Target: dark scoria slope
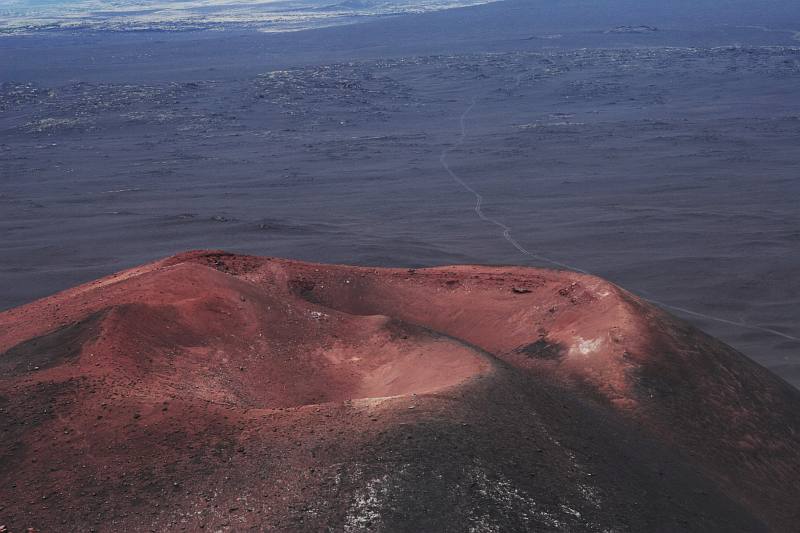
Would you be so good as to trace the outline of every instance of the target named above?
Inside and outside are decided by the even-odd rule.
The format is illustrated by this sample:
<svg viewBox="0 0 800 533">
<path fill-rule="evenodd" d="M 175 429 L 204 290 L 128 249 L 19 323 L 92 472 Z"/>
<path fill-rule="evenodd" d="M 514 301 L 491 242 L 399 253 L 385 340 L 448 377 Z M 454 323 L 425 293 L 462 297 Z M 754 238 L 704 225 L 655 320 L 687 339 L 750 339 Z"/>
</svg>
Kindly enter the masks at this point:
<svg viewBox="0 0 800 533">
<path fill-rule="evenodd" d="M 800 490 L 800 393 L 740 354 L 602 280 L 578 274 L 516 267 L 452 267 L 412 270 L 335 266 L 197 251 L 124 272 L 0 314 L 0 521 L 16 532 L 30 526 L 45 531 L 201 530 L 358 531 L 796 531 Z"/>
</svg>

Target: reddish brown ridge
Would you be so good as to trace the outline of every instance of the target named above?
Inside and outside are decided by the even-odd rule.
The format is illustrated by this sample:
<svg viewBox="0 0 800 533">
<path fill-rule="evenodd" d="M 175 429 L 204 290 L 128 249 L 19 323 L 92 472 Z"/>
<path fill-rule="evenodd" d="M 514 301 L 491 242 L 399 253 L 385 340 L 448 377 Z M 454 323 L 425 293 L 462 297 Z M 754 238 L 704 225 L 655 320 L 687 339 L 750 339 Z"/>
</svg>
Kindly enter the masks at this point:
<svg viewBox="0 0 800 533">
<path fill-rule="evenodd" d="M 800 393 L 737 352 L 603 280 L 580 274 L 516 267 L 459 266 L 413 270 L 323 265 L 214 252 L 191 252 L 117 274 L 0 314 L 0 520 L 13 532 L 32 527 L 46 531 L 196 530 L 493 531 L 565 530 L 576 531 L 795 531 L 800 514 Z"/>
</svg>

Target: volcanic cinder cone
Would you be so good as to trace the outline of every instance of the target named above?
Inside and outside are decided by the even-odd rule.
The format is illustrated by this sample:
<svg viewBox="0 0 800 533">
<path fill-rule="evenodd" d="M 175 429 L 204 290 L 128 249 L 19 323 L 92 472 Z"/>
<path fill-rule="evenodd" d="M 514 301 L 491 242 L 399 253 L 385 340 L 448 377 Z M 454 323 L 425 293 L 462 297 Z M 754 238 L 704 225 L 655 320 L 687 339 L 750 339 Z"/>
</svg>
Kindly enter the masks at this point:
<svg viewBox="0 0 800 533">
<path fill-rule="evenodd" d="M 211 252 L 193 252 L 129 270 L 0 314 L 0 518 L 14 533 L 30 526 L 45 531 L 173 531 L 177 530 L 372 531 L 797 531 L 800 515 L 800 393 L 730 348 L 605 281 L 585 275 L 527 268 L 461 266 L 413 270 L 333 266 Z"/>
</svg>

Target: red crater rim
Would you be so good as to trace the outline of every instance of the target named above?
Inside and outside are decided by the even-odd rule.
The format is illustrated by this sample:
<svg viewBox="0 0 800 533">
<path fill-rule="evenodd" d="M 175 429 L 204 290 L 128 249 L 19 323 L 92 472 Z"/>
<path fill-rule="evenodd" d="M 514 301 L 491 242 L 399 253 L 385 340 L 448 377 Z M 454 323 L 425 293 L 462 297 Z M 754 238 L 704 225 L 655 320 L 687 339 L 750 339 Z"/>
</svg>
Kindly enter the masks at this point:
<svg viewBox="0 0 800 533">
<path fill-rule="evenodd" d="M 518 267 L 457 266 L 419 269 L 390 269 L 318 264 L 199 250 L 137 267 L 0 314 L 0 476 L 0 521 L 16 532 L 28 527 L 49 530 L 245 529 L 374 531 L 419 530 L 596 530 L 791 531 L 799 521 L 800 403 L 797 391 L 738 352 L 604 280 L 582 274 Z"/>
</svg>

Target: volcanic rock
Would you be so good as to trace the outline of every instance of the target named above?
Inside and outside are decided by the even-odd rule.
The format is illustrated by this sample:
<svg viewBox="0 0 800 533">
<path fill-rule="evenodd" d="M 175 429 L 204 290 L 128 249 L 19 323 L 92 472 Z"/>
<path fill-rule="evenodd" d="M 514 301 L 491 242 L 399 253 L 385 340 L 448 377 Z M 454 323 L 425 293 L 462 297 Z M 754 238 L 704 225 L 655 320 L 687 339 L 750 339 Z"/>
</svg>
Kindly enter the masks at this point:
<svg viewBox="0 0 800 533">
<path fill-rule="evenodd" d="M 408 270 L 324 265 L 215 252 L 191 252 L 113 275 L 0 314 L 0 521 L 13 532 L 32 527 L 43 531 L 238 530 L 315 531 L 795 531 L 800 518 L 800 392 L 729 347 L 606 281 L 582 274 L 516 267 L 457 266 Z"/>
</svg>

